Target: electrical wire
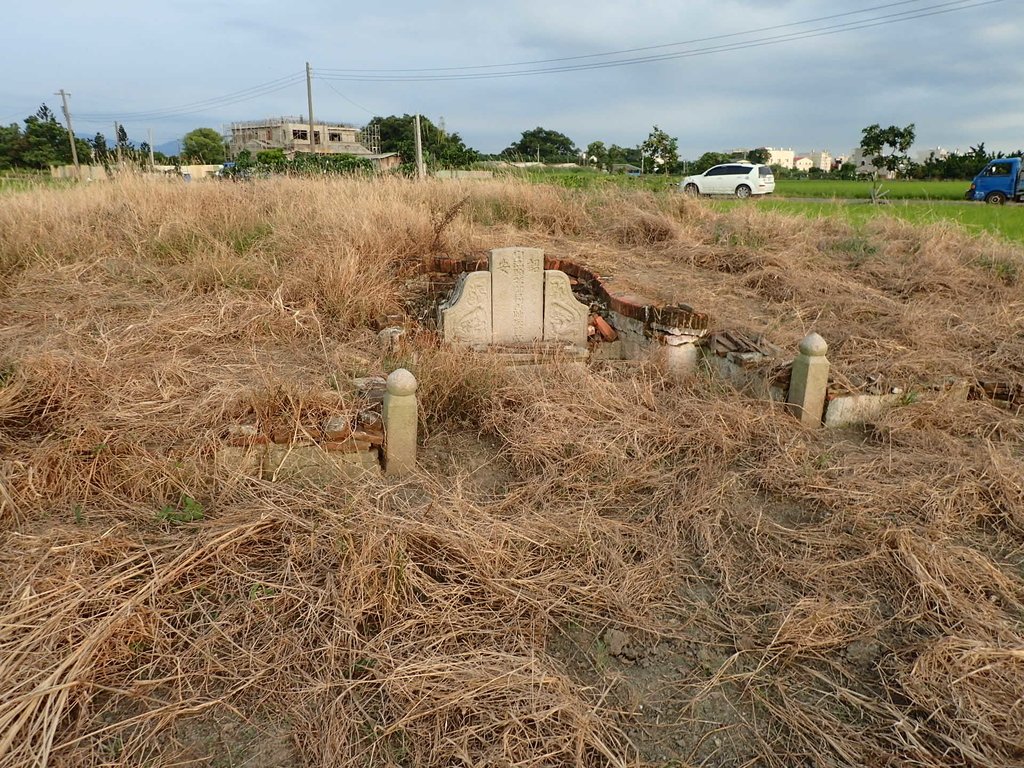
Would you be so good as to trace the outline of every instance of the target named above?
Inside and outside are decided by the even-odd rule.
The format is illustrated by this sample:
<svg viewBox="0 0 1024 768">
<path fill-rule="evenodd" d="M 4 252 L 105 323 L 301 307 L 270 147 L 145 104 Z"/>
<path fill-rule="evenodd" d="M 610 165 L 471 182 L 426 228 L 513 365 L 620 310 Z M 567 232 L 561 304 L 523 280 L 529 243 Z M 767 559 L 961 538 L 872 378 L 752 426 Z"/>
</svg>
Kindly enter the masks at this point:
<svg viewBox="0 0 1024 768">
<path fill-rule="evenodd" d="M 333 86 L 331 82 L 414 82 L 493 79 L 604 69 L 723 53 L 827 36 L 909 21 L 997 4 L 1005 0 L 951 0 L 926 6 L 758 38 L 665 53 L 597 61 L 590 60 L 736 38 L 843 18 L 847 18 L 919 3 L 927 0 L 903 0 L 851 11 L 733 33 L 609 52 L 503 64 L 413 69 L 318 69 L 314 76 L 347 102 L 372 115 L 371 110 L 351 99 Z M 293 87 L 303 80 L 305 72 L 298 72 L 221 96 L 166 108 L 135 112 L 75 113 L 76 121 L 94 124 L 114 119 L 124 121 L 155 120 L 183 116 L 245 102 Z M 558 65 L 525 69 L 509 69 L 540 64 Z"/>
<path fill-rule="evenodd" d="M 314 78 L 324 83 L 331 90 L 345 101 L 362 110 L 372 117 L 375 113 L 350 98 L 336 89 L 330 81 L 325 79 L 314 73 Z"/>
<path fill-rule="evenodd" d="M 1005 0 L 985 0 L 964 4 L 966 0 L 952 0 L 912 11 L 891 14 L 835 25 L 724 45 L 712 46 L 687 51 L 592 63 L 502 72 L 399 76 L 363 74 L 332 74 L 327 69 L 321 78 L 349 82 L 415 82 L 469 80 L 481 80 L 602 69 L 701 56 L 716 53 L 756 48 L 799 40 L 821 37 L 961 11 L 999 3 Z"/>
<path fill-rule="evenodd" d="M 138 120 L 153 119 L 191 114 L 216 106 L 226 106 L 246 101 L 286 89 L 300 83 L 304 78 L 304 72 L 295 73 L 261 84 L 218 97 L 213 97 L 199 101 L 168 108 L 134 112 L 96 113 L 76 113 L 76 119 L 80 118 L 87 122 L 108 119 Z"/>
<path fill-rule="evenodd" d="M 683 41 L 590 54 L 496 64 L 463 66 L 401 69 L 363 69 L 359 68 L 339 69 L 323 69 L 319 71 L 335 73 L 416 73 L 493 69 L 553 63 L 613 56 L 680 46 L 750 35 L 845 17 L 864 14 L 873 11 L 922 2 L 925 0 L 903 0 L 899 2 L 887 3 L 854 11 L 824 16 L 737 32 L 691 39 Z"/>
</svg>

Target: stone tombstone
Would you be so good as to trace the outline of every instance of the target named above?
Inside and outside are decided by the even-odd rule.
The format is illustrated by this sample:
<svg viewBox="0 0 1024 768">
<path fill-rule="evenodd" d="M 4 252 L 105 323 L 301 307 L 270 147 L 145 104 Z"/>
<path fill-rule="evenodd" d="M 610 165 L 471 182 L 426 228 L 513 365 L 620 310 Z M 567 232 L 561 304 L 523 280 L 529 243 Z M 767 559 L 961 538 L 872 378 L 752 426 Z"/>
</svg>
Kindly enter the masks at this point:
<svg viewBox="0 0 1024 768">
<path fill-rule="evenodd" d="M 492 311 L 492 342 L 498 344 L 509 344 L 534 342 L 542 339 L 544 330 L 544 257 L 542 249 L 534 248 L 511 247 L 492 250 L 489 255 L 489 268 L 491 283 Z"/>
<path fill-rule="evenodd" d="M 488 272 L 473 272 L 462 275 L 449 301 L 439 308 L 441 324 L 445 341 L 475 345 L 479 344 L 486 345 L 492 343 L 492 294 L 491 277 Z"/>
<path fill-rule="evenodd" d="M 569 277 L 563 272 L 556 270 L 544 270 L 544 281 L 543 341 L 566 341 L 580 347 L 586 347 L 589 313 L 589 307 L 577 300 L 573 294 Z"/>
</svg>

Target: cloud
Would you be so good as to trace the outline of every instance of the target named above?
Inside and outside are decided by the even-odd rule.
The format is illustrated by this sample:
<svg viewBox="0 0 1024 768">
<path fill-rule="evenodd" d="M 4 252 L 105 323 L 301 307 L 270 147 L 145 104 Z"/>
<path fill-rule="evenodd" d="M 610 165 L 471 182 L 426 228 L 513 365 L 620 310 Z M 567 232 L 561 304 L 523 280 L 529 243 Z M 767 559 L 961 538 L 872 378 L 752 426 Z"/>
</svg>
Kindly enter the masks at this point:
<svg viewBox="0 0 1024 768">
<path fill-rule="evenodd" d="M 302 71 L 307 59 L 319 75 L 342 69 L 480 66 L 566 57 L 715 38 L 631 54 L 639 57 L 733 45 L 730 50 L 620 67 L 497 79 L 407 83 L 314 81 L 318 115 L 359 123 L 369 118 L 353 101 L 382 114 L 421 112 L 436 120 L 443 115 L 449 128 L 482 151 L 499 151 L 537 124 L 561 131 L 581 145 L 596 139 L 631 146 L 643 140 L 655 122 L 679 140 L 683 155 L 694 156 L 711 149 L 768 144 L 845 152 L 858 142 L 863 125 L 916 122 L 920 145 L 961 145 L 983 141 L 992 148 L 1013 149 L 1023 141 L 1006 107 L 1005 86 L 1024 77 L 1020 48 L 1024 25 L 1001 4 L 843 33 L 744 48 L 737 46 L 769 37 L 844 22 L 863 14 L 790 27 L 793 22 L 856 11 L 865 3 L 840 2 L 825 9 L 810 0 L 694 0 L 688 3 L 521 0 L 505 3 L 499 15 L 492 6 L 441 0 L 428 5 L 400 0 L 387 5 L 341 7 L 325 0 L 302 0 L 285 5 L 269 0 L 169 0 L 149 8 L 100 6 L 62 0 L 56 4 L 20 3 L 5 11 L 9 35 L 0 57 L 7 78 L 0 93 L 0 116 L 36 106 L 61 86 L 70 89 L 83 133 L 107 129 L 108 119 L 88 121 L 89 114 L 120 113 L 133 136 L 153 127 L 162 139 L 177 137 L 200 124 L 219 127 L 231 121 L 306 111 L 304 83 L 245 102 L 215 106 L 193 114 L 133 120 L 129 115 L 209 99 Z M 932 0 L 872 12 L 875 16 L 931 6 Z M 562 64 L 595 63 L 601 59 L 584 58 Z"/>
</svg>

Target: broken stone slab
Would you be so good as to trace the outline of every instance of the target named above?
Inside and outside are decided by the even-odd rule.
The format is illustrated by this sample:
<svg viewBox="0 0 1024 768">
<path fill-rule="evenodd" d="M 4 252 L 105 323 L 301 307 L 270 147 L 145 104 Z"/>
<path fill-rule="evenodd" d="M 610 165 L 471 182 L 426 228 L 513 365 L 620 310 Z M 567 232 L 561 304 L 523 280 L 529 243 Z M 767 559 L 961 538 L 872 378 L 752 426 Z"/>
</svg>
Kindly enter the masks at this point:
<svg viewBox="0 0 1024 768">
<path fill-rule="evenodd" d="M 231 481 L 247 478 L 261 478 L 263 461 L 267 451 L 267 444 L 252 444 L 244 447 L 232 445 L 222 446 L 217 449 L 215 455 L 216 472 L 219 477 Z"/>
<path fill-rule="evenodd" d="M 491 250 L 488 260 L 491 286 L 492 316 L 492 342 L 497 343 L 520 343 L 543 339 L 544 328 L 544 257 L 542 249 L 513 247 Z"/>
<path fill-rule="evenodd" d="M 556 341 L 564 341 L 579 347 L 585 347 L 587 339 L 587 329 L 589 317 L 589 306 L 578 301 L 573 294 L 569 278 L 565 273 L 557 270 L 545 270 L 543 288 L 544 305 L 543 310 L 543 340 L 547 342 Z"/>
<path fill-rule="evenodd" d="M 316 445 L 304 446 L 284 446 L 272 445 L 268 449 L 264 462 L 262 474 L 265 480 L 293 483 L 299 485 L 322 486 L 344 477 L 355 479 L 363 476 L 367 472 L 379 473 L 380 469 L 376 451 L 364 450 L 350 452 L 330 451 Z"/>
<path fill-rule="evenodd" d="M 857 425 L 877 419 L 891 408 L 903 404 L 906 400 L 906 395 L 900 393 L 884 395 L 855 395 L 834 397 L 828 404 L 825 413 L 824 423 L 827 428 L 839 428 Z"/>
<path fill-rule="evenodd" d="M 492 290 L 491 275 L 486 272 L 470 272 L 461 276 L 450 301 L 438 308 L 444 341 L 451 343 L 476 344 L 489 344 L 492 340 Z"/>
</svg>

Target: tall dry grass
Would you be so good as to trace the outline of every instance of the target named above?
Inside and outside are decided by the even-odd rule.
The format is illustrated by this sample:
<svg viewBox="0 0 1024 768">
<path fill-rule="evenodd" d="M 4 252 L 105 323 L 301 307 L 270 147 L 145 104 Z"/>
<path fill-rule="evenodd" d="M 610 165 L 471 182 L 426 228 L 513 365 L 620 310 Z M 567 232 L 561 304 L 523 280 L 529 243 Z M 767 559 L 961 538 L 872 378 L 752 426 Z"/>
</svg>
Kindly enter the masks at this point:
<svg viewBox="0 0 1024 768">
<path fill-rule="evenodd" d="M 750 206 L 724 215 L 696 201 L 606 191 L 592 194 L 506 183 L 467 185 L 282 180 L 256 184 L 119 184 L 7 196 L 0 220 L 0 766 L 201 764 L 608 766 L 650 764 L 987 766 L 1020 764 L 1024 676 L 1024 471 L 1021 417 L 983 402 L 910 402 L 858 433 L 807 432 L 784 413 L 703 378 L 678 384 L 654 365 L 554 367 L 537 374 L 440 348 L 424 333 L 385 355 L 364 324 L 421 291 L 415 265 L 430 252 L 467 256 L 510 242 L 541 246 L 653 293 L 679 291 L 726 323 L 760 328 L 787 344 L 811 327 L 825 329 L 839 374 L 853 377 L 890 358 L 907 377 L 1018 370 L 1019 291 L 994 264 L 1019 263 L 1020 251 L 955 231 L 884 222 L 868 230 L 810 231 Z M 288 487 L 233 476 L 213 459 L 225 425 L 253 412 L 301 427 L 352 405 L 346 377 L 384 371 L 399 363 L 418 373 L 423 401 L 424 470 L 407 481 L 340 481 L 325 489 Z M 188 498 L 202 505 L 203 519 L 178 523 L 159 512 Z M 630 635 L 631 657 L 612 656 L 602 638 L 609 627 Z M 450 438 L 469 455 L 428 460 Z"/>
</svg>

